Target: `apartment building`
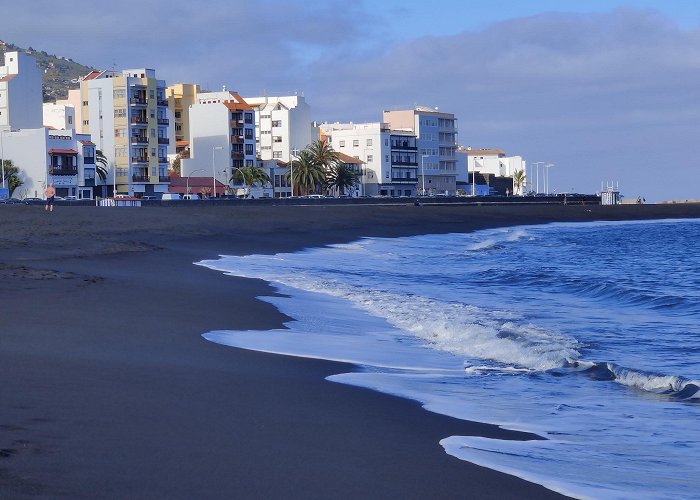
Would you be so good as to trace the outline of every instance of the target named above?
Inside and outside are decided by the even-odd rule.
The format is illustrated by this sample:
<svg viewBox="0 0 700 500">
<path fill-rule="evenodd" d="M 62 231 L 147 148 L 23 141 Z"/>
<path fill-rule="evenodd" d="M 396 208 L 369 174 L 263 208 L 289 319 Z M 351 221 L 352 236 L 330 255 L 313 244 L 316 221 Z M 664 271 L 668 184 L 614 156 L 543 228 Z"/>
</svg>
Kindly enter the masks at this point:
<svg viewBox="0 0 700 500">
<path fill-rule="evenodd" d="M 42 74 L 36 64 L 35 58 L 22 52 L 15 51 L 4 53 L 4 63 L 0 68 L 0 130 L 13 130 L 39 128 L 43 126 L 42 105 Z"/>
<path fill-rule="evenodd" d="M 2 153 L 5 159 L 12 159 L 13 163 L 19 168 L 22 175 L 23 183 L 13 194 L 14 198 L 41 197 L 47 184 L 52 183 L 56 187 L 57 195 L 62 197 L 73 196 L 79 199 L 92 199 L 101 192 L 104 183 L 96 175 L 95 154 L 96 148 L 89 135 L 78 133 L 74 130 L 53 130 L 46 127 L 8 131 L 3 134 Z"/>
<path fill-rule="evenodd" d="M 273 159 L 289 162 L 291 157 L 304 149 L 319 137 L 318 130 L 311 118 L 311 110 L 303 95 L 299 96 L 291 96 L 273 97 L 269 96 L 259 97 L 246 97 L 245 101 L 255 110 L 256 149 L 260 158 L 264 160 Z"/>
<path fill-rule="evenodd" d="M 419 183 L 421 191 L 425 185 L 425 194 L 445 194 L 452 195 L 456 193 L 457 160 L 455 155 L 457 148 L 457 121 L 454 114 L 441 112 L 436 109 L 421 107 L 417 107 L 411 110 L 383 111 L 383 121 L 387 123 L 392 130 L 401 130 L 410 131 L 418 137 L 418 156 L 421 165 Z"/>
<path fill-rule="evenodd" d="M 419 166 L 417 139 L 412 132 L 405 130 L 394 130 L 386 123 L 375 122 L 360 124 L 323 124 L 319 127 L 335 151 L 351 157 L 361 159 L 365 165 L 361 170 L 361 195 L 374 196 L 415 196 L 420 190 L 418 174 Z"/>
<path fill-rule="evenodd" d="M 75 107 L 71 105 L 55 103 L 43 103 L 43 124 L 44 126 L 58 130 L 68 130 L 76 128 L 75 121 Z"/>
<path fill-rule="evenodd" d="M 110 165 L 109 182 L 115 186 L 117 194 L 126 194 L 138 197 L 167 192 L 169 183 L 168 170 L 169 122 L 167 101 L 165 97 L 165 81 L 157 79 L 153 69 L 142 68 L 118 71 L 94 71 L 81 79 L 80 86 L 82 123 L 79 125 L 83 133 L 89 134 L 99 150 L 103 152 Z"/>
<path fill-rule="evenodd" d="M 184 152 L 189 148 L 190 131 L 189 118 L 189 108 L 197 102 L 197 97 L 201 90 L 198 84 L 179 83 L 166 87 L 166 97 L 170 114 L 173 119 L 173 126 L 171 130 L 171 138 L 174 137 L 174 143 L 170 143 L 169 154 L 188 154 Z"/>
<path fill-rule="evenodd" d="M 218 196 L 224 194 L 215 189 L 215 180 L 229 186 L 233 172 L 237 169 L 256 165 L 256 148 L 254 110 L 238 93 L 224 90 L 220 92 L 199 93 L 195 102 L 189 109 L 189 117 L 190 135 L 189 140 L 190 158 L 181 160 L 181 176 L 188 176 L 201 171 L 200 175 L 211 175 L 213 180 L 212 185 L 212 195 Z"/>
</svg>

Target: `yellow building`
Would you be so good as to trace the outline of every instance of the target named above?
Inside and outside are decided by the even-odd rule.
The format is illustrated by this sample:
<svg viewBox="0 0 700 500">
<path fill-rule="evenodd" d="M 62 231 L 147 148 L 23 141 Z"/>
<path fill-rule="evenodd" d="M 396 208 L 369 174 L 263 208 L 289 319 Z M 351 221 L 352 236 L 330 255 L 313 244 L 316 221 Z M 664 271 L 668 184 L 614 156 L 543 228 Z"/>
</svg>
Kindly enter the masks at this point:
<svg viewBox="0 0 700 500">
<path fill-rule="evenodd" d="M 164 81 L 156 79 L 154 69 L 133 69 L 119 72 L 111 71 L 93 71 L 81 80 L 82 123 L 78 124 L 83 133 L 91 134 L 92 140 L 107 159 L 109 166 L 108 192 L 114 190 L 116 194 L 127 194 L 138 197 L 167 192 L 169 183 L 168 170 L 169 120 Z"/>
<path fill-rule="evenodd" d="M 189 147 L 190 130 L 189 119 L 189 107 L 197 102 L 197 96 L 200 92 L 200 86 L 196 84 L 179 83 L 166 87 L 166 96 L 170 113 L 174 117 L 175 151 L 178 154 L 183 154 Z"/>
</svg>

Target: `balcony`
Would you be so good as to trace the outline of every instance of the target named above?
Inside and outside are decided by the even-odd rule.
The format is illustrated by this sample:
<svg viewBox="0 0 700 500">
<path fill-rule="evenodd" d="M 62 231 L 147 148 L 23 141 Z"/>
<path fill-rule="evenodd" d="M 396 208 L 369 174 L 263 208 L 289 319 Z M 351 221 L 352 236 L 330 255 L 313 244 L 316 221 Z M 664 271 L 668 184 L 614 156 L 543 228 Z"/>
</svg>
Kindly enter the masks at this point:
<svg viewBox="0 0 700 500">
<path fill-rule="evenodd" d="M 159 139 L 158 137 L 158 144 L 164 145 L 168 145 L 170 141 L 169 142 L 169 138 L 164 138 L 160 137 Z"/>
<path fill-rule="evenodd" d="M 145 98 L 133 97 L 129 99 L 129 103 L 132 105 L 141 106 L 146 106 L 147 102 Z"/>
<path fill-rule="evenodd" d="M 391 178 L 392 183 L 409 184 L 415 184 L 419 181 L 418 180 L 417 178 L 412 178 L 392 177 L 392 180 Z"/>
<path fill-rule="evenodd" d="M 170 177 L 168 176 L 159 176 L 159 182 L 162 183 L 169 183 L 170 181 Z"/>
<path fill-rule="evenodd" d="M 49 175 L 62 176 L 72 176 L 77 175 L 78 172 L 77 167 L 54 167 L 49 170 Z"/>
<path fill-rule="evenodd" d="M 417 161 L 415 161 L 395 160 L 391 162 L 392 166 L 394 165 L 399 166 L 410 166 L 415 167 L 419 166 Z"/>
<path fill-rule="evenodd" d="M 234 159 L 243 159 L 244 157 L 244 153 L 242 152 L 232 152 L 231 154 L 231 158 Z"/>
<path fill-rule="evenodd" d="M 145 144 L 147 145 L 149 141 L 147 137 L 137 136 L 132 136 L 131 139 L 131 144 L 137 144 L 135 145 L 141 144 Z"/>
<path fill-rule="evenodd" d="M 158 157 L 158 163 L 169 163 L 167 157 Z"/>
<path fill-rule="evenodd" d="M 242 144 L 244 139 L 242 135 L 231 135 L 231 144 Z"/>
<path fill-rule="evenodd" d="M 87 187 L 93 187 L 97 184 L 95 184 L 95 179 L 93 178 L 89 179 L 84 179 L 84 186 Z"/>
<path fill-rule="evenodd" d="M 129 123 L 137 125 L 138 124 L 142 124 L 146 125 L 148 122 L 147 118 L 144 116 L 132 116 Z"/>
<path fill-rule="evenodd" d="M 87 165 L 94 165 L 95 163 L 95 157 L 89 157 L 85 156 L 83 159 L 83 163 Z"/>
<path fill-rule="evenodd" d="M 169 119 L 160 118 L 159 117 L 157 121 L 158 125 L 162 125 L 167 126 L 169 125 Z"/>
<path fill-rule="evenodd" d="M 408 142 L 396 142 L 391 144 L 392 151 L 393 150 L 404 150 L 417 151 L 417 146 L 412 145 Z"/>
<path fill-rule="evenodd" d="M 131 158 L 131 162 L 132 164 L 147 163 L 149 162 L 149 160 L 147 156 L 137 156 Z"/>
<path fill-rule="evenodd" d="M 150 181 L 150 177 L 149 176 L 137 175 L 133 175 L 132 177 L 132 181 L 135 182 L 148 182 Z"/>
<path fill-rule="evenodd" d="M 167 107 L 168 105 L 168 104 L 167 100 L 163 99 L 158 99 L 157 102 L 157 106 Z"/>
</svg>

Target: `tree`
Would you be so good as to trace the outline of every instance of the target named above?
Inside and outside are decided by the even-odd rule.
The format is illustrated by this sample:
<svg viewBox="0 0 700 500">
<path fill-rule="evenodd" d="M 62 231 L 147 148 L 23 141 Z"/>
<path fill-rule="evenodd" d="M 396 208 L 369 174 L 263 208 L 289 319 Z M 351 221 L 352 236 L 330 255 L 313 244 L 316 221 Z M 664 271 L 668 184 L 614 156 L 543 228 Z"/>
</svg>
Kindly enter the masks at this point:
<svg viewBox="0 0 700 500">
<path fill-rule="evenodd" d="M 347 189 L 354 188 L 358 181 L 359 176 L 351 167 L 344 163 L 338 162 L 328 171 L 326 179 L 327 185 L 329 189 L 337 190 L 338 196 L 343 195 Z"/>
<path fill-rule="evenodd" d="M 338 153 L 334 151 L 334 150 L 330 144 L 325 141 L 318 139 L 304 149 L 308 151 L 313 158 L 314 162 L 325 170 L 328 171 L 339 163 Z"/>
<path fill-rule="evenodd" d="M 15 166 L 12 160 L 2 160 L 2 163 L 0 171 L 4 177 L 0 181 L 5 187 L 9 188 L 9 195 L 11 198 L 15 189 L 23 184 L 23 181 L 18 177 L 19 172 L 19 168 Z"/>
<path fill-rule="evenodd" d="M 178 177 L 181 176 L 181 155 L 177 154 L 171 165 L 171 172 L 174 176 Z"/>
<path fill-rule="evenodd" d="M 526 178 L 525 171 L 522 169 L 514 172 L 513 177 L 513 184 L 514 192 L 518 194 L 522 194 L 522 188 L 525 182 Z"/>
<path fill-rule="evenodd" d="M 106 185 L 107 178 L 108 172 L 108 161 L 105 155 L 101 150 L 97 149 L 95 159 L 96 170 L 96 174 L 101 181 L 103 185 Z"/>
<path fill-rule="evenodd" d="M 312 192 L 315 192 L 317 188 L 323 186 L 325 181 L 325 172 L 323 167 L 317 162 L 315 157 L 308 148 L 300 152 L 297 158 L 291 161 L 286 174 L 288 179 L 292 180 L 293 186 L 301 193 L 307 195 Z"/>
<path fill-rule="evenodd" d="M 246 166 L 246 167 L 234 169 L 233 175 L 231 176 L 230 181 L 237 183 L 243 183 L 250 187 L 256 184 L 263 186 L 267 183 L 271 182 L 270 178 L 263 168 L 254 166 Z"/>
</svg>

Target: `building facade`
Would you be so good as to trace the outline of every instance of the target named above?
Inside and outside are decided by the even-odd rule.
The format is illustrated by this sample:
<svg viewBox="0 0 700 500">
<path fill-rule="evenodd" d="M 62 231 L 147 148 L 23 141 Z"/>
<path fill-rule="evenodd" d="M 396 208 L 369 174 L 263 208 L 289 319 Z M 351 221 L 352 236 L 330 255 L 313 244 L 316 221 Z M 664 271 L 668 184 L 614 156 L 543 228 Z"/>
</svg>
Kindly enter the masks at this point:
<svg viewBox="0 0 700 500">
<path fill-rule="evenodd" d="M 55 103 L 43 103 L 43 124 L 44 126 L 58 130 L 66 130 L 75 129 L 75 108 L 70 105 Z"/>
<path fill-rule="evenodd" d="M 0 68 L 0 130 L 36 129 L 42 127 L 43 123 L 42 108 L 42 74 L 37 65 L 34 57 L 16 51 L 4 53 L 4 63 Z"/>
<path fill-rule="evenodd" d="M 457 121 L 454 114 L 441 112 L 435 109 L 420 107 L 411 110 L 383 111 L 383 121 L 387 123 L 392 130 L 401 130 L 410 131 L 418 137 L 418 157 L 420 162 L 419 183 L 422 192 L 425 185 L 424 194 L 441 194 L 454 195 L 456 191 L 457 163 L 456 155 L 457 145 Z"/>
<path fill-rule="evenodd" d="M 167 192 L 169 181 L 168 172 L 169 122 L 167 101 L 165 97 L 165 82 L 156 78 L 154 70 L 144 68 L 121 71 L 94 71 L 81 80 L 82 132 L 90 134 L 93 141 L 106 157 L 110 166 L 109 175 L 117 194 L 126 194 L 137 197 Z"/>
<path fill-rule="evenodd" d="M 178 154 L 183 155 L 189 146 L 190 131 L 189 118 L 189 108 L 197 102 L 197 97 L 201 90 L 198 84 L 179 83 L 166 87 L 166 96 L 171 116 L 173 120 L 171 132 L 171 139 L 174 138 L 170 145 L 169 154 Z"/>
<path fill-rule="evenodd" d="M 232 91 L 198 93 L 197 102 L 189 108 L 190 136 L 189 140 L 190 158 L 181 160 L 181 176 L 192 175 L 199 171 L 200 175 L 211 174 L 212 179 L 229 186 L 231 177 L 236 169 L 256 166 L 256 149 L 254 111 L 240 95 Z M 224 194 L 217 191 L 214 195 L 219 196 Z M 212 188 L 216 183 L 212 182 Z"/>
<path fill-rule="evenodd" d="M 303 95 L 302 96 L 264 97 L 246 97 L 245 101 L 255 110 L 256 149 L 261 160 L 273 159 L 288 162 L 290 158 L 319 138 L 318 130 L 311 118 L 311 110 Z"/>
<path fill-rule="evenodd" d="M 361 159 L 364 163 L 361 173 L 360 196 L 415 196 L 419 189 L 419 180 L 418 176 L 419 164 L 417 138 L 411 131 L 391 129 L 387 123 L 374 122 L 361 124 L 323 124 L 319 127 L 335 151 L 351 157 Z"/>
<path fill-rule="evenodd" d="M 5 133 L 3 139 L 3 154 L 6 160 L 10 158 L 19 170 L 19 176 L 23 183 L 13 194 L 14 198 L 42 197 L 45 187 L 52 183 L 56 188 L 57 196 L 81 199 L 92 199 L 99 193 L 104 182 L 97 177 L 95 164 L 96 148 L 88 134 L 80 134 L 73 130 L 57 130 L 44 127 L 32 129 L 24 129 Z"/>
</svg>

